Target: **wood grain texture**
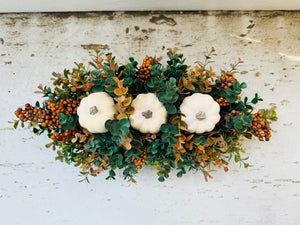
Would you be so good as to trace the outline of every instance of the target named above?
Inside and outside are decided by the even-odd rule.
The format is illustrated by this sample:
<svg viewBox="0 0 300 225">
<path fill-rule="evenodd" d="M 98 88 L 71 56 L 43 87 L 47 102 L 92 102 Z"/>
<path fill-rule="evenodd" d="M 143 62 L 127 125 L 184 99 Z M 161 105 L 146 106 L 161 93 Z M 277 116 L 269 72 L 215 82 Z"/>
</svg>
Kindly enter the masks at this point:
<svg viewBox="0 0 300 225">
<path fill-rule="evenodd" d="M 108 12 L 103 13 L 31 14 L 12 14 L 0 15 L 0 75 L 1 79 L 0 88 L 0 196 L 1 224 L 10 225 L 62 225 L 96 224 L 191 225 L 207 224 L 222 225 L 294 225 L 300 222 L 299 206 L 300 196 L 300 152 L 298 144 L 300 129 L 300 103 L 299 99 L 300 81 L 300 12 L 248 12 L 164 13 Z M 178 180 L 173 173 L 168 181 L 159 184 L 154 170 L 150 168 L 143 168 L 136 178 L 138 184 L 130 184 L 122 180 L 120 175 L 116 181 L 105 181 L 106 173 L 91 179 L 91 184 L 79 183 L 78 168 L 66 165 L 54 160 L 56 153 L 44 147 L 49 141 L 47 137 L 38 137 L 23 129 L 12 130 L 11 125 L 6 122 L 14 117 L 13 111 L 27 102 L 33 103 L 42 97 L 33 93 L 40 82 L 51 86 L 50 75 L 53 71 L 62 72 L 64 68 L 72 68 L 74 62 L 88 62 L 92 47 L 102 43 L 104 52 L 112 51 L 119 62 L 128 62 L 128 57 L 133 56 L 141 63 L 144 55 L 163 56 L 166 61 L 166 48 L 177 46 L 180 52 L 185 54 L 188 63 L 192 64 L 201 59 L 204 52 L 214 46 L 217 54 L 212 65 L 216 72 L 240 58 L 245 61 L 238 79 L 247 82 L 248 86 L 244 94 L 251 97 L 257 91 L 265 99 L 257 108 L 275 106 L 280 120 L 272 125 L 273 135 L 269 143 L 263 143 L 256 140 L 246 141 L 244 145 L 252 167 L 245 169 L 231 162 L 228 174 L 219 169 L 212 173 L 214 179 L 206 183 L 200 173 L 191 173 Z"/>
<path fill-rule="evenodd" d="M 181 11 L 192 10 L 192 11 L 199 10 L 300 10 L 300 4 L 299 0 L 286 0 L 284 1 L 280 0 L 238 0 L 240 1 L 232 0 L 211 0 L 207 1 L 195 0 L 165 0 L 161 1 L 153 0 L 79 0 L 67 0 L 63 1 L 59 0 L 23 0 L 21 5 L 19 0 L 9 0 L 11 1 L 0 0 L 0 13 L 15 12 L 52 12 L 75 11 L 135 11 L 150 11 L 173 10 Z"/>
</svg>

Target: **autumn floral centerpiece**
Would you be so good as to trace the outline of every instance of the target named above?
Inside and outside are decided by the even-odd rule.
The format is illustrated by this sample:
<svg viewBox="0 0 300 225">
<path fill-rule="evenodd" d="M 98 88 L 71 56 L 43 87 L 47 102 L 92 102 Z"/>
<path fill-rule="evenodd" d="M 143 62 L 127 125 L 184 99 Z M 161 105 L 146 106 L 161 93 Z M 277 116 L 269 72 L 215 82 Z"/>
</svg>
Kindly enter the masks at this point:
<svg viewBox="0 0 300 225">
<path fill-rule="evenodd" d="M 109 170 L 107 179 L 115 179 L 117 169 L 122 172 L 124 179 L 134 180 L 134 176 L 143 165 L 152 166 L 157 169 L 158 180 L 163 181 L 168 178 L 171 170 L 176 170 L 177 178 L 191 170 L 201 170 L 206 178 L 211 176 L 209 172 L 213 165 L 228 171 L 228 163 L 231 158 L 247 167 L 248 165 L 240 153 L 245 151 L 241 148 L 241 138 L 256 136 L 261 141 L 269 141 L 271 136 L 270 127 L 270 122 L 276 120 L 275 109 L 261 110 L 254 113 L 253 105 L 262 100 L 257 93 L 250 101 L 247 97 L 241 98 L 242 89 L 247 87 L 246 83 L 241 83 L 236 79 L 237 69 L 240 60 L 227 71 L 222 71 L 217 74 L 207 67 L 214 52 L 213 48 L 205 57 L 205 61 L 193 68 L 185 64 L 185 60 L 182 54 L 178 54 L 176 49 L 169 49 L 167 65 L 162 65 L 161 58 L 146 57 L 140 67 L 133 57 L 129 57 L 129 63 L 122 65 L 118 64 L 111 53 L 104 55 L 96 48 L 94 58 L 87 68 L 81 63 L 71 70 L 66 70 L 62 73 L 53 73 L 54 88 L 38 85 L 39 92 L 44 95 L 46 101 L 34 103 L 36 105 L 26 104 L 24 109 L 20 108 L 15 111 L 17 118 L 14 123 L 15 129 L 20 123 L 24 128 L 24 122 L 28 123 L 28 127 L 37 135 L 44 133 L 52 140 L 47 146 L 57 150 L 57 159 L 80 167 L 86 180 L 88 175 L 95 176 L 103 170 Z"/>
</svg>

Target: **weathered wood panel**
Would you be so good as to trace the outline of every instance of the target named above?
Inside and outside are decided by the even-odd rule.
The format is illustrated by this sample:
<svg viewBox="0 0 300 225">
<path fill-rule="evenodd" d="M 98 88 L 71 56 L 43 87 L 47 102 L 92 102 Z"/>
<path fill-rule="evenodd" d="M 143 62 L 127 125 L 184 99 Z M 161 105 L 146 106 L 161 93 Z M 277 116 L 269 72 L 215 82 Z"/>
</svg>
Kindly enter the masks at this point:
<svg viewBox="0 0 300 225">
<path fill-rule="evenodd" d="M 123 13 L 46 14 L 12 14 L 0 15 L 0 103 L 0 194 L 1 224 L 10 225 L 42 225 L 62 224 L 66 225 L 89 224 L 137 224 L 196 225 L 200 224 L 259 225 L 267 225 L 298 224 L 300 220 L 299 208 L 300 194 L 300 150 L 298 144 L 300 129 L 300 103 L 299 99 L 300 81 L 300 12 L 196 13 Z M 112 51 L 119 61 L 126 62 L 131 55 L 141 62 L 145 55 L 165 56 L 166 48 L 177 46 L 188 59 L 188 63 L 193 63 L 201 58 L 205 50 L 214 46 L 218 54 L 212 66 L 217 69 L 234 61 L 239 57 L 245 61 L 238 79 L 248 82 L 249 87 L 244 94 L 251 96 L 258 91 L 265 100 L 257 108 L 276 106 L 279 118 L 278 122 L 273 124 L 273 137 L 269 143 L 263 143 L 253 140 L 245 142 L 246 156 L 250 156 L 249 162 L 254 166 L 244 170 L 232 162 L 228 173 L 218 170 L 212 173 L 215 178 L 206 183 L 200 173 L 187 175 L 180 179 L 175 178 L 174 173 L 166 183 L 158 183 L 154 169 L 144 168 L 137 177 L 137 184 L 129 184 L 120 178 L 116 181 L 105 181 L 105 173 L 91 180 L 91 184 L 79 183 L 78 169 L 53 160 L 56 153 L 43 146 L 50 141 L 45 137 L 38 137 L 22 129 L 13 130 L 7 121 L 14 118 L 13 110 L 27 102 L 33 103 L 38 96 L 33 93 L 40 82 L 50 85 L 50 74 L 54 71 L 60 72 L 65 68 L 71 68 L 74 61 L 79 62 L 88 62 L 92 46 L 102 44 L 105 51 Z"/>
<path fill-rule="evenodd" d="M 286 1 L 278 0 L 238 0 L 240 1 L 232 0 L 211 0 L 207 1 L 195 0 L 187 0 L 183 1 L 177 0 L 165 0 L 161 1 L 153 0 L 79 0 L 66 1 L 54 0 L 22 0 L 22 3 L 18 0 L 9 0 L 11 1 L 0 0 L 0 12 L 52 12 L 75 11 L 130 11 L 135 10 L 139 11 L 144 10 L 150 11 L 155 10 L 155 11 L 168 10 L 300 10 L 300 4 L 299 0 L 284 0 Z"/>
</svg>

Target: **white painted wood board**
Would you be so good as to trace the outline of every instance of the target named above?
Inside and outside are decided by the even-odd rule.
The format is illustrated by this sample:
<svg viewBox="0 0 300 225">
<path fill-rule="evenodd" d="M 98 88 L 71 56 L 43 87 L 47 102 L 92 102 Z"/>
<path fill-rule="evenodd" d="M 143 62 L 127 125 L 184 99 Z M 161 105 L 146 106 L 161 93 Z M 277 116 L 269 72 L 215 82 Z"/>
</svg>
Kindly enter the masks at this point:
<svg viewBox="0 0 300 225">
<path fill-rule="evenodd" d="M 298 0 L 243 0 L 211 0 L 207 1 L 201 0 L 165 0 L 161 1 L 153 0 L 63 0 L 65 1 L 57 0 L 9 0 L 11 1 L 4 0 L 0 0 L 0 13 L 15 12 L 51 12 L 74 11 L 133 11 L 131 10 L 139 11 L 175 10 L 179 11 L 184 10 L 255 10 L 300 10 L 300 1 Z"/>
<path fill-rule="evenodd" d="M 242 12 L 176 13 L 123 13 L 46 14 L 12 14 L 0 15 L 0 194 L 0 223 L 4 225 L 77 225 L 83 224 L 166 225 L 292 225 L 299 224 L 300 178 L 300 151 L 299 147 L 300 123 L 300 103 L 299 99 L 300 81 L 300 12 Z M 64 68 L 72 68 L 74 62 L 86 62 L 90 59 L 91 47 L 101 43 L 106 51 L 112 51 L 119 62 L 128 62 L 128 57 L 133 56 L 141 63 L 145 55 L 163 56 L 166 61 L 166 48 L 177 46 L 191 64 L 202 58 L 204 51 L 214 46 L 218 55 L 214 59 L 213 67 L 217 73 L 219 68 L 225 67 L 240 57 L 246 62 L 240 67 L 241 73 L 237 78 L 248 83 L 245 95 L 252 96 L 258 91 L 264 100 L 257 108 L 276 106 L 279 120 L 272 125 L 273 136 L 269 143 L 264 143 L 254 140 L 244 142 L 245 157 L 250 156 L 248 162 L 254 166 L 244 170 L 234 163 L 229 164 L 229 173 L 216 169 L 212 174 L 214 179 L 206 183 L 201 173 L 191 173 L 179 179 L 173 174 L 165 183 L 158 183 L 155 169 L 145 168 L 136 176 L 137 184 L 130 184 L 123 180 L 118 173 L 116 181 L 105 181 L 106 173 L 90 179 L 91 183 L 79 183 L 79 169 L 54 160 L 56 153 L 44 147 L 49 141 L 48 137 L 34 135 L 27 130 L 19 129 L 15 130 L 6 122 L 14 118 L 14 110 L 27 102 L 33 103 L 42 97 L 33 93 L 40 82 L 51 86 L 50 76 L 53 71 L 62 72 Z M 256 77 L 257 71 L 261 75 Z"/>
</svg>

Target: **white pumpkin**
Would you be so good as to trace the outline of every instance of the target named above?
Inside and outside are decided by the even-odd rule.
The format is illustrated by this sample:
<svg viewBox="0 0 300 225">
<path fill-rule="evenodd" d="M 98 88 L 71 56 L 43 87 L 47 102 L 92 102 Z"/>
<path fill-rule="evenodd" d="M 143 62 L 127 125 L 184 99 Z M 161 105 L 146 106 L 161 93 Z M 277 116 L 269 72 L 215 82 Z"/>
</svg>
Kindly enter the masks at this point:
<svg viewBox="0 0 300 225">
<path fill-rule="evenodd" d="M 114 114 L 116 113 L 116 109 L 114 107 L 114 103 L 113 99 L 110 95 L 105 92 L 96 92 L 98 93 L 93 93 L 82 99 L 78 108 L 77 113 L 79 117 L 79 122 L 82 127 L 86 128 L 89 132 L 94 133 L 104 133 L 108 131 L 105 127 L 105 122 L 110 119 L 114 119 Z"/>
<path fill-rule="evenodd" d="M 209 132 L 213 130 L 215 126 L 220 120 L 220 114 L 219 116 L 220 106 L 210 95 L 206 94 L 196 93 L 185 98 L 180 107 L 180 111 L 186 116 L 182 116 L 181 119 L 183 121 L 187 124 L 187 128 L 189 132 L 196 133 L 200 133 Z"/>
<path fill-rule="evenodd" d="M 158 99 L 154 93 L 149 93 L 145 94 L 140 94 L 133 100 L 131 105 L 134 109 L 134 113 L 128 117 L 130 118 L 131 125 L 134 129 L 138 130 L 142 133 L 155 133 L 159 132 L 160 128 L 161 125 L 166 122 L 167 118 L 167 112 L 165 108 L 161 102 Z"/>
</svg>

